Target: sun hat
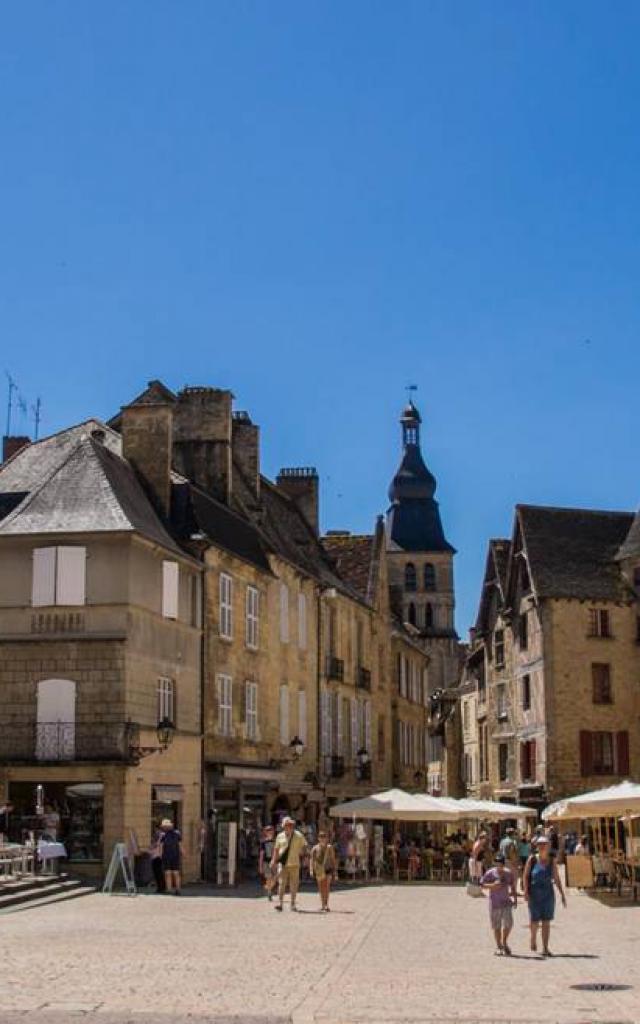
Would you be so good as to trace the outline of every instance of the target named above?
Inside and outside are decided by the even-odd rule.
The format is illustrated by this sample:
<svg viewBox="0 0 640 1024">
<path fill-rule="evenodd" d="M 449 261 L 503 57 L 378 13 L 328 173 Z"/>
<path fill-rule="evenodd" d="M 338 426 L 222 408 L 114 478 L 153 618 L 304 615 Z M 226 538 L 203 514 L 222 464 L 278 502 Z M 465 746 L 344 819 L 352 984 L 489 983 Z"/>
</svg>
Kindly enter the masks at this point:
<svg viewBox="0 0 640 1024">
<path fill-rule="evenodd" d="M 295 824 L 295 820 L 289 816 L 287 816 L 283 819 L 282 823 L 283 827 L 288 824 L 296 825 Z"/>
<path fill-rule="evenodd" d="M 541 835 L 536 838 L 536 845 L 541 845 L 550 844 L 550 840 L 548 836 L 542 835 Z"/>
<path fill-rule="evenodd" d="M 504 864 L 506 859 L 504 855 L 505 854 L 499 853 L 495 855 L 494 860 L 497 864 L 498 863 Z"/>
<path fill-rule="evenodd" d="M 173 827 L 173 823 L 170 819 L 166 818 L 162 820 L 161 825 L 162 828 L 171 828 Z"/>
</svg>

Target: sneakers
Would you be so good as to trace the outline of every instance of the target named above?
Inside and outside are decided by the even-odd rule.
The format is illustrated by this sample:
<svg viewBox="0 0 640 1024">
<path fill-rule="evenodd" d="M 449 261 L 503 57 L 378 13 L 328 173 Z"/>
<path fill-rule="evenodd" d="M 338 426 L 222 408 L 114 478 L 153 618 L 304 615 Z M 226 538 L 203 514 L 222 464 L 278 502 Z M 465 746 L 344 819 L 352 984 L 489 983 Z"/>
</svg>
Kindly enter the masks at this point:
<svg viewBox="0 0 640 1024">
<path fill-rule="evenodd" d="M 282 912 L 283 908 L 282 904 L 278 903 L 277 903 L 274 908 L 277 911 Z"/>
</svg>

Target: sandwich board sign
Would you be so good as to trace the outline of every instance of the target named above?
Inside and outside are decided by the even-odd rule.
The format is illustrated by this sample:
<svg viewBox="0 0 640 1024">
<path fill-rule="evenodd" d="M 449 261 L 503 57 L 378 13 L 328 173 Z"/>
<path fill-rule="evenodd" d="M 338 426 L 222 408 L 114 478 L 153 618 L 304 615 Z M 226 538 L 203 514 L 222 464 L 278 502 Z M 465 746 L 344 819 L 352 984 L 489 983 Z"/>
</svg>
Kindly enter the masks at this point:
<svg viewBox="0 0 640 1024">
<path fill-rule="evenodd" d="M 114 883 L 116 882 L 119 870 L 121 870 L 125 886 L 126 891 L 128 895 L 137 895 L 137 890 L 133 876 L 127 851 L 127 847 L 125 843 L 116 843 L 114 846 L 112 856 L 102 889 L 102 894 L 112 894 Z"/>
</svg>

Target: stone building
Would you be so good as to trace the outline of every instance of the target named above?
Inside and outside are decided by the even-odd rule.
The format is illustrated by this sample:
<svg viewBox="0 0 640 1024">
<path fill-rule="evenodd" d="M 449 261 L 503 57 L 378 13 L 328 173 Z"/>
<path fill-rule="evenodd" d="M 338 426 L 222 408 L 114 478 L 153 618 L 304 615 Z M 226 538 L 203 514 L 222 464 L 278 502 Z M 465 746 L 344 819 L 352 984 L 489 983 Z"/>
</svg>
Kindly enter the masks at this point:
<svg viewBox="0 0 640 1024">
<path fill-rule="evenodd" d="M 66 845 L 72 870 L 100 874 L 117 840 L 148 846 L 154 821 L 169 815 L 184 829 L 184 874 L 188 880 L 200 876 L 199 828 L 201 811 L 200 628 L 200 565 L 166 528 L 170 482 L 168 454 L 157 447 L 155 500 L 151 500 L 122 452 L 121 437 L 100 422 L 91 420 L 19 450 L 0 467 L 0 702 L 3 728 L 0 737 L 0 801 L 11 800 L 16 808 L 10 819 L 10 836 L 18 841 L 41 823 L 43 809 L 61 816 L 57 832 Z"/>
<path fill-rule="evenodd" d="M 473 792 L 538 807 L 569 794 L 610 784 L 640 773 L 640 696 L 636 685 L 640 669 L 640 555 L 638 515 L 616 512 L 523 506 L 517 506 L 512 539 L 490 542 L 479 611 L 463 680 L 462 715 L 465 705 L 476 706 L 477 737 L 470 727 L 465 734 L 463 765 L 478 765 L 471 770 Z"/>
</svg>

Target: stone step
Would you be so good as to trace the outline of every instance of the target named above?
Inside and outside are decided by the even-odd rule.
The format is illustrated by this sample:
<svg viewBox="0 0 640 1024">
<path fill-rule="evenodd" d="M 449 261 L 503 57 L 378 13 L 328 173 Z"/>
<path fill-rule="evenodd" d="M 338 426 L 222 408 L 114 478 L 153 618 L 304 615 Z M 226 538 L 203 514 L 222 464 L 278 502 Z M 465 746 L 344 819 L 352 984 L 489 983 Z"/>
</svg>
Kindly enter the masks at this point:
<svg viewBox="0 0 640 1024">
<path fill-rule="evenodd" d="M 72 900 L 94 894 L 97 890 L 91 886 L 82 885 L 81 882 L 70 888 L 66 888 L 61 891 L 55 892 L 48 895 L 36 896 L 29 900 L 22 903 L 4 908 L 0 907 L 0 915 L 7 915 L 44 907 L 51 904 L 55 904 Z"/>
<path fill-rule="evenodd" d="M 0 886 L 0 912 L 23 906 L 30 906 L 43 900 L 50 901 L 75 895 L 81 889 L 83 894 L 95 891 L 92 887 L 85 886 L 80 879 L 71 878 L 65 874 L 60 875 L 44 876 L 5 883 Z"/>
</svg>

